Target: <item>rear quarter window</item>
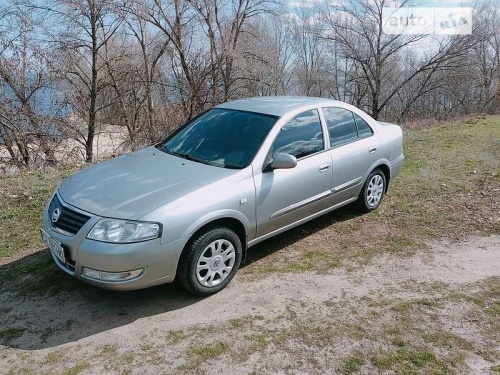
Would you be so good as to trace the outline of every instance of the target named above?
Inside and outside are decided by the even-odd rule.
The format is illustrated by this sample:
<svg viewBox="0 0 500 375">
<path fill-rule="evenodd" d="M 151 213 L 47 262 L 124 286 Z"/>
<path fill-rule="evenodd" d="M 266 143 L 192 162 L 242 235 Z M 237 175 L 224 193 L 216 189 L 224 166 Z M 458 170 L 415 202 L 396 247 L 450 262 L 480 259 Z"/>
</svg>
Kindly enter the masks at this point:
<svg viewBox="0 0 500 375">
<path fill-rule="evenodd" d="M 356 122 L 359 138 L 365 138 L 370 136 L 374 134 L 372 129 L 365 120 L 355 113 L 354 116 Z"/>
</svg>

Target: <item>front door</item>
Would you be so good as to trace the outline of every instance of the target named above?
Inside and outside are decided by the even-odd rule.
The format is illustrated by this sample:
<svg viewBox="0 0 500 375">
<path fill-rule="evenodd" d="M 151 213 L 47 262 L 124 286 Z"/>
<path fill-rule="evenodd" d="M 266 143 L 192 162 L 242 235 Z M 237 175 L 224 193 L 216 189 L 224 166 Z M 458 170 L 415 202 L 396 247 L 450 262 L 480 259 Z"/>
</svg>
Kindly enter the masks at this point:
<svg viewBox="0 0 500 375">
<path fill-rule="evenodd" d="M 297 157 L 297 167 L 290 169 L 266 170 L 256 177 L 257 205 L 257 237 L 263 236 L 311 215 L 328 207 L 331 191 L 332 173 L 330 153 L 325 149 L 324 135 L 317 110 L 309 110 L 294 117 L 283 127 L 273 143 L 271 154 L 280 153 L 287 153 Z"/>
</svg>

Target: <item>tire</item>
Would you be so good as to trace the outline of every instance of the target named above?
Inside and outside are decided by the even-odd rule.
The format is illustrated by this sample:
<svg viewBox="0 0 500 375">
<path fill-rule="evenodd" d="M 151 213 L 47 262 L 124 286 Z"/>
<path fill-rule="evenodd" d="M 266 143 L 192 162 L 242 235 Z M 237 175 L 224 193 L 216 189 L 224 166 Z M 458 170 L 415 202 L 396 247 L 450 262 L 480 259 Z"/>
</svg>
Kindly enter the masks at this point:
<svg viewBox="0 0 500 375">
<path fill-rule="evenodd" d="M 369 212 L 374 210 L 378 208 L 382 202 L 385 194 L 386 188 L 386 178 L 383 172 L 379 169 L 374 169 L 370 174 L 366 180 L 362 190 L 361 191 L 356 202 L 357 208 L 362 212 Z"/>
<path fill-rule="evenodd" d="M 240 239 L 236 233 L 226 227 L 219 226 L 209 228 L 188 243 L 187 247 L 183 253 L 180 260 L 178 270 L 179 280 L 184 288 L 191 293 L 200 296 L 207 296 L 215 294 L 226 287 L 235 275 L 240 265 L 242 254 L 242 245 Z"/>
</svg>

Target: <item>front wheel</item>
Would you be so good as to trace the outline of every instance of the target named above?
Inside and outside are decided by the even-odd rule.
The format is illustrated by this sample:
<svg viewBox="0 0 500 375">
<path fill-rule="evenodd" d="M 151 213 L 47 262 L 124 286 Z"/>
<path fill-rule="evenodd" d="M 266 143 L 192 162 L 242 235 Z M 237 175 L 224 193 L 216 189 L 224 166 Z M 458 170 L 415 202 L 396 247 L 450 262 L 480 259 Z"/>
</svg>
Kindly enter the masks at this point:
<svg viewBox="0 0 500 375">
<path fill-rule="evenodd" d="M 374 210 L 378 208 L 382 202 L 386 189 L 386 178 L 383 172 L 379 169 L 375 169 L 375 170 L 371 172 L 366 181 L 356 203 L 359 209 L 364 212 L 369 212 Z"/>
<path fill-rule="evenodd" d="M 228 228 L 224 227 L 213 227 L 203 232 L 192 241 L 188 245 L 180 260 L 178 272 L 180 281 L 184 288 L 195 295 L 204 296 L 208 296 L 218 292 L 227 286 L 239 268 L 242 254 L 242 245 L 238 235 Z"/>
</svg>

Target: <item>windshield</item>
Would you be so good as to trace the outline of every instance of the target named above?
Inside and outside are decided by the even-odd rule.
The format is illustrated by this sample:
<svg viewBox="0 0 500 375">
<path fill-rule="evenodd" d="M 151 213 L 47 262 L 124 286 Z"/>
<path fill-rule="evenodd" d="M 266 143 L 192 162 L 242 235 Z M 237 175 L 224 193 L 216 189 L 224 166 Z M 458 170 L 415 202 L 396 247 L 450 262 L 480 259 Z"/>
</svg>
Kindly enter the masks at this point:
<svg viewBox="0 0 500 375">
<path fill-rule="evenodd" d="M 224 109 L 212 109 L 193 120 L 158 146 L 163 151 L 187 159 L 208 164 L 219 167 L 240 169 L 249 165 L 270 130 L 277 121 L 277 117 L 257 113 Z"/>
</svg>

